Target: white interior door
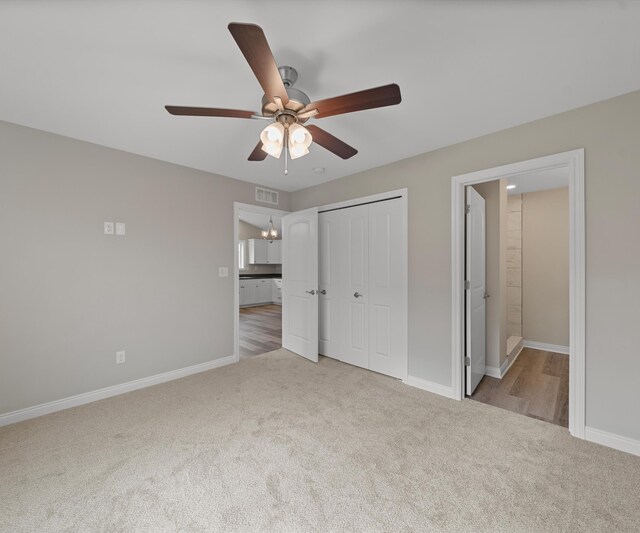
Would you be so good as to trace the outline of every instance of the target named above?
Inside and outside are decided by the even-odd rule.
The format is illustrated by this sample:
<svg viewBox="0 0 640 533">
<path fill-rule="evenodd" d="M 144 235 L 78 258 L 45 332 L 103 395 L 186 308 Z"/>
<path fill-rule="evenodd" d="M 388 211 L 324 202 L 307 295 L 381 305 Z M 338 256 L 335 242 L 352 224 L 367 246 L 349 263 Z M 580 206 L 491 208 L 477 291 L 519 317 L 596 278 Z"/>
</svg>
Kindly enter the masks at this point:
<svg viewBox="0 0 640 533">
<path fill-rule="evenodd" d="M 319 353 L 337 359 L 342 359 L 342 343 L 343 312 L 344 286 L 343 264 L 345 255 L 343 250 L 344 232 L 342 226 L 342 209 L 319 214 Z"/>
<path fill-rule="evenodd" d="M 466 279 L 468 283 L 466 294 L 466 354 L 470 359 L 470 363 L 466 368 L 466 394 L 471 395 L 481 380 L 485 373 L 486 343 L 486 312 L 485 241 L 486 237 L 485 222 L 485 200 L 471 187 L 467 187 L 466 244 Z"/>
<path fill-rule="evenodd" d="M 369 205 L 363 205 L 343 210 L 343 221 L 342 225 L 346 240 L 346 268 L 345 277 L 346 283 L 344 288 L 345 314 L 343 333 L 343 354 L 341 358 L 344 362 L 369 369 L 369 301 L 370 295 L 368 290 L 369 278 Z"/>
<path fill-rule="evenodd" d="M 312 208 L 307 210 L 289 214 L 282 218 L 282 323 L 283 347 L 314 362 L 318 361 L 318 217 L 317 208 Z"/>
<path fill-rule="evenodd" d="M 372 204 L 369 206 L 369 281 L 368 286 L 369 320 L 369 368 L 374 371 L 402 379 L 406 378 L 406 314 L 405 291 L 406 260 L 403 221 L 403 205 L 400 198 Z"/>
</svg>

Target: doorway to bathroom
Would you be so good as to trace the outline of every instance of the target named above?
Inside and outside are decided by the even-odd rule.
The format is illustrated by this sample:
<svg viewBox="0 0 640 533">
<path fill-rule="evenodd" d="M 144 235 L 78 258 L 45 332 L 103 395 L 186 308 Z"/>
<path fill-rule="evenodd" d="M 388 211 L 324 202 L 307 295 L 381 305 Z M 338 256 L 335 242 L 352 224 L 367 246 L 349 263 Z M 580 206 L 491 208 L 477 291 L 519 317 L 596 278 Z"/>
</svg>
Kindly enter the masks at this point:
<svg viewBox="0 0 640 533">
<path fill-rule="evenodd" d="M 453 181 L 453 235 L 454 293 L 453 372 L 459 398 L 466 397 L 566 427 L 576 436 L 584 436 L 584 237 L 583 150 L 577 150 L 456 177 Z"/>
</svg>

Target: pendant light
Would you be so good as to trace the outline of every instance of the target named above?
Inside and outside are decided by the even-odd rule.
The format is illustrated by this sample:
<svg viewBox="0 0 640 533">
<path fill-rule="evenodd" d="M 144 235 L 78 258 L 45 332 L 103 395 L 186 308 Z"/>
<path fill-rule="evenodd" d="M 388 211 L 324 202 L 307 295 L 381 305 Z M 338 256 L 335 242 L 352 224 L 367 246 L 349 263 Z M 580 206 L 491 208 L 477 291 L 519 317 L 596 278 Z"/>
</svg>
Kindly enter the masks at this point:
<svg viewBox="0 0 640 533">
<path fill-rule="evenodd" d="M 268 240 L 273 240 L 277 239 L 278 232 L 277 231 L 274 227 L 272 217 L 270 217 L 268 229 L 261 231 L 263 239 Z"/>
</svg>

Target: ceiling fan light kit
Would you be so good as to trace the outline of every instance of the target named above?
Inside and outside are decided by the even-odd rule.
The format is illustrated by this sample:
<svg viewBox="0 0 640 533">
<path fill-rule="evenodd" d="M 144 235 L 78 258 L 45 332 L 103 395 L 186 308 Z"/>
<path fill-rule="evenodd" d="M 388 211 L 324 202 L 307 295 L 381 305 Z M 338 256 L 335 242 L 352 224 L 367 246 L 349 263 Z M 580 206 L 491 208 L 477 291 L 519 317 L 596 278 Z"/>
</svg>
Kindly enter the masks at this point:
<svg viewBox="0 0 640 533">
<path fill-rule="evenodd" d="M 249 156 L 248 161 L 263 161 L 268 154 L 278 159 L 285 150 L 285 175 L 288 171 L 287 161 L 289 157 L 293 160 L 308 154 L 310 145 L 314 142 L 343 159 L 347 159 L 357 154 L 357 150 L 315 125 L 306 127 L 301 124 L 312 118 L 319 119 L 340 114 L 400 104 L 401 98 L 399 85 L 393 84 L 314 102 L 302 91 L 293 87 L 298 77 L 297 71 L 291 66 L 277 66 L 263 31 L 258 25 L 244 23 L 229 23 L 228 28 L 261 86 L 264 92 L 260 114 L 250 111 L 214 108 L 173 106 L 164 106 L 171 115 L 194 116 L 210 116 L 268 120 L 272 122 L 261 131 L 260 141 Z"/>
</svg>

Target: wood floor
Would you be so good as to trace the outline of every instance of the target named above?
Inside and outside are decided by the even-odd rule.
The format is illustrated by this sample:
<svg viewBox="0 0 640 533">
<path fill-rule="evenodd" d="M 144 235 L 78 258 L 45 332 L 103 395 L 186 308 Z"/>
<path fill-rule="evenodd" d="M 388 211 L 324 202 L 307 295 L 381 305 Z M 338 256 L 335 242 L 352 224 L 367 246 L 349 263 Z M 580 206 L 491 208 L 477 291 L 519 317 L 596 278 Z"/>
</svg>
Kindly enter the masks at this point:
<svg viewBox="0 0 640 533">
<path fill-rule="evenodd" d="M 472 399 L 501 408 L 516 412 L 561 426 L 568 427 L 569 356 L 525 347 L 512 367 L 502 379 L 485 376 L 473 394 Z"/>
<path fill-rule="evenodd" d="M 280 305 L 266 305 L 254 307 L 240 308 L 240 335 L 239 344 L 241 357 L 249 357 L 273 351 L 282 347 L 281 330 L 282 332 L 282 309 Z"/>
</svg>

